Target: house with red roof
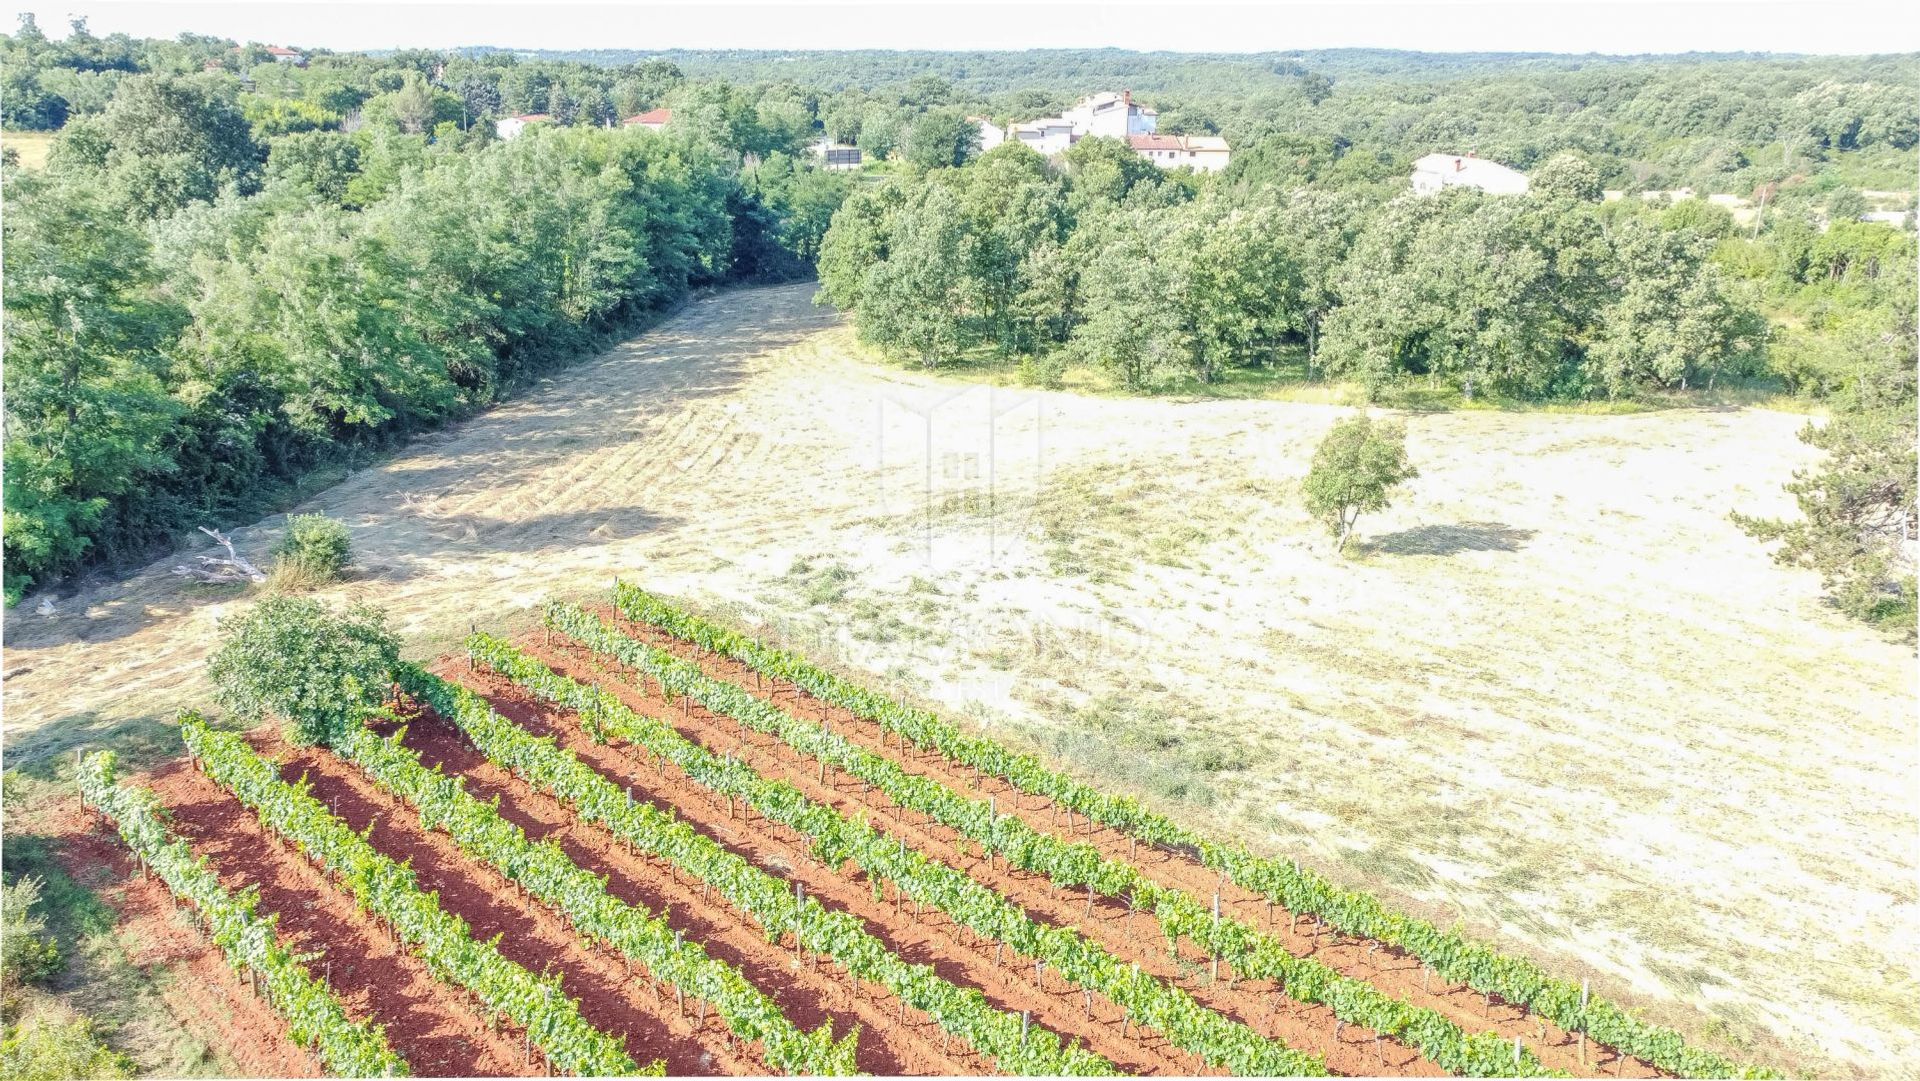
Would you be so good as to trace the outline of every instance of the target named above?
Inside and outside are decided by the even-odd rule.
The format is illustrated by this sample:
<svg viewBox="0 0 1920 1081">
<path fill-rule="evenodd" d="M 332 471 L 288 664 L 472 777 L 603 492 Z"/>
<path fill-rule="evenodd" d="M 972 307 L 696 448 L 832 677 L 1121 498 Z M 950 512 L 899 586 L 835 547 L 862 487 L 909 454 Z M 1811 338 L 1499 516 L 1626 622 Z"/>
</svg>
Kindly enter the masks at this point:
<svg viewBox="0 0 1920 1081">
<path fill-rule="evenodd" d="M 654 131 L 662 131 L 672 120 L 672 110 L 668 108 L 657 108 L 625 119 L 622 123 L 623 127 L 639 127 Z"/>
</svg>

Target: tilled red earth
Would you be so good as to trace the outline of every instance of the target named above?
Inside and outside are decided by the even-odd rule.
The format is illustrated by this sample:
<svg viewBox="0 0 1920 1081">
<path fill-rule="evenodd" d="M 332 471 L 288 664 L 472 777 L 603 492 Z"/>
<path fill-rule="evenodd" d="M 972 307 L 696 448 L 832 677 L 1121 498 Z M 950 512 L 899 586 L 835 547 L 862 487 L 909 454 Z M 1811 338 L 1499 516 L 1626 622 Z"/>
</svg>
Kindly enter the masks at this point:
<svg viewBox="0 0 1920 1081">
<path fill-rule="evenodd" d="M 1292 1047 L 1322 1055 L 1336 1074 L 1432 1077 L 1442 1072 L 1417 1051 L 1292 999 L 1263 981 L 1238 980 L 1187 945 L 1172 953 L 1149 914 L 1129 914 L 1123 901 L 1056 889 L 1047 879 L 982 858 L 977 844 L 771 738 L 684 701 L 670 705 L 629 674 L 562 637 L 530 634 L 521 646 L 559 672 L 603 687 L 715 752 L 729 752 L 818 802 L 870 822 L 1007 897 L 1039 921 L 1078 928 L 1113 954 L 1184 988 L 1200 1002 Z M 719 797 L 637 749 L 593 744 L 571 713 L 547 708 L 504 680 L 448 658 L 436 670 L 483 693 L 504 716 L 566 748 L 636 797 L 675 808 L 682 821 L 769 872 L 798 884 L 825 906 L 857 916 L 889 950 L 1103 1055 L 1128 1074 L 1218 1074 L 1156 1033 L 1126 1025 L 1118 1007 L 1049 973 L 1037 980 L 1031 964 L 848 867 L 837 873 L 810 858 L 807 840 Z M 469 791 L 606 881 L 611 894 L 652 911 L 741 971 L 803 1028 L 860 1029 L 858 1068 L 873 1075 L 993 1073 L 991 1063 L 889 993 L 785 942 L 770 943 L 751 919 L 672 864 L 636 853 L 476 752 L 456 728 L 424 709 L 410 719 L 405 740 L 427 765 L 466 777 Z M 321 872 L 258 825 L 251 813 L 182 758 L 145 778 L 174 816 L 174 826 L 232 890 L 256 885 L 288 946 L 324 955 L 312 963 L 356 1017 L 379 1023 L 419 1076 L 531 1075 L 546 1068 L 518 1031 L 488 1022 L 465 993 L 440 983 Z M 314 795 L 389 856 L 412 865 L 421 885 L 510 958 L 536 972 L 557 972 L 591 1024 L 622 1038 L 640 1063 L 661 1059 L 673 1075 L 767 1074 L 757 1049 L 733 1041 L 717 1014 L 702 1015 L 614 953 L 582 939 L 559 913 L 525 895 L 328 750 L 290 747 L 266 729 L 252 737 L 261 751 L 279 757 L 287 780 L 309 779 Z M 828 719 L 837 733 L 1056 836 L 1090 844 L 1197 898 L 1218 894 L 1222 910 L 1266 929 L 1292 951 L 1455 1020 L 1465 1030 L 1521 1037 L 1546 1065 L 1576 1074 L 1645 1077 L 1659 1073 L 1462 986 L 1444 986 L 1411 956 L 1293 919 L 1184 854 L 1143 846 L 994 779 L 886 739 L 878 726 L 649 627 L 619 619 L 622 629 L 808 719 Z M 105 890 L 142 946 L 136 963 L 168 965 L 181 975 L 162 991 L 169 1009 L 250 1075 L 317 1076 L 319 1063 L 286 1038 L 285 1025 L 182 917 L 162 884 L 138 876 L 116 835 L 76 803 L 59 839 L 64 864 L 82 881 L 120 883 Z"/>
<path fill-rule="evenodd" d="M 97 891 L 118 913 L 121 938 L 130 945 L 129 961 L 144 970 L 169 969 L 172 975 L 159 994 L 169 1013 L 206 1046 L 214 1048 L 243 1075 L 265 1077 L 319 1077 L 320 1063 L 289 1040 L 285 1024 L 266 1002 L 254 994 L 207 935 L 197 929 L 162 881 L 139 873 L 130 853 L 111 824 L 82 806 L 76 797 L 54 817 L 51 834 L 64 869 L 75 881 Z"/>
<path fill-rule="evenodd" d="M 810 858 L 807 843 L 790 831 L 736 809 L 733 819 L 711 793 L 669 767 L 662 771 L 636 751 L 593 743 L 570 715 L 549 710 L 503 679 L 450 663 L 441 673 L 481 692 L 501 715 L 537 734 L 553 736 L 559 744 L 616 784 L 632 787 L 634 797 L 676 808 L 681 820 L 770 873 L 799 883 L 822 905 L 860 917 L 874 936 L 905 960 L 932 965 L 942 977 L 960 986 L 977 988 L 997 1007 L 1017 1014 L 1028 1010 L 1035 1024 L 1075 1038 L 1128 1073 L 1190 1075 L 1200 1070 L 1195 1058 L 1136 1028 L 1123 1036 L 1118 1009 L 1095 998 L 1095 1018 L 1089 1022 L 1083 994 L 1054 977 L 1036 987 L 1031 967 L 1009 953 L 999 958 L 993 944 L 974 941 L 941 915 L 916 916 L 912 906 L 876 899 L 871 884 L 853 868 L 837 874 Z M 963 1050 L 957 1040 L 948 1045 L 936 1024 L 888 996 L 894 1016 L 920 1037 L 957 1054 Z M 974 1057 L 970 1073 L 986 1072 L 986 1065 Z"/>
<path fill-rule="evenodd" d="M 766 678 L 738 661 L 706 651 L 645 624 L 627 620 L 609 606 L 600 606 L 596 613 L 615 622 L 623 632 L 700 666 L 711 677 L 732 682 L 757 696 L 812 720 L 828 720 L 835 733 L 978 800 L 993 797 L 1000 812 L 1016 814 L 1032 828 L 1072 841 L 1092 844 L 1108 857 L 1134 864 L 1155 881 L 1207 900 L 1219 892 L 1223 912 L 1266 930 L 1296 956 L 1313 957 L 1341 974 L 1370 983 L 1388 995 L 1437 1011 L 1469 1032 L 1493 1031 L 1510 1040 L 1519 1036 L 1546 1066 L 1577 1074 L 1640 1077 L 1668 1076 L 1643 1061 L 1583 1039 L 1495 996 L 1489 998 L 1463 984 L 1449 984 L 1425 971 L 1421 961 L 1398 949 L 1316 928 L 1312 919 L 1296 920 L 1262 896 L 1231 883 L 1187 854 L 1137 844 L 1125 834 L 1068 814 L 1046 798 L 1024 793 L 998 778 L 976 776 L 974 771 L 886 736 L 880 726 L 818 699 L 789 681 Z M 586 652 L 555 634 L 552 641 L 579 664 Z M 1185 947 L 1190 967 L 1203 961 L 1199 951 Z M 865 802 L 893 806 L 877 791 Z M 1164 942 L 1150 920 L 1139 926 Z M 1187 989 L 1209 1005 L 1213 1004 L 1189 981 Z M 860 784 L 843 778 L 842 787 L 858 793 Z M 949 846 L 923 849 L 944 856 L 954 850 Z M 755 736 L 755 742 L 764 746 L 779 742 L 771 737 Z M 952 831 L 932 825 L 935 835 L 954 838 Z M 1044 877 L 1015 872 L 1014 877 L 1044 882 Z M 1124 915 L 1124 905 L 1109 901 L 1106 908 Z M 780 745 L 791 761 L 801 757 Z"/>
<path fill-rule="evenodd" d="M 978 1064 L 944 1054 L 917 1033 L 898 1026 L 884 1004 L 857 993 L 843 974 L 803 963 L 788 950 L 768 941 L 758 928 L 723 902 L 615 843 L 604 831 L 587 825 L 552 797 L 536 792 L 474 750 L 455 728 L 424 709 L 409 720 L 405 742 L 429 766 L 466 777 L 468 791 L 481 800 L 497 800 L 500 813 L 526 830 L 531 839 L 555 841 L 579 866 L 605 878 L 610 894 L 664 916 L 675 929 L 703 945 L 709 955 L 732 964 L 779 1005 L 788 1018 L 809 1031 L 832 1019 L 835 1033 L 843 1036 L 851 1024 L 860 1024 L 858 1067 L 869 1074 L 950 1074 L 974 1071 Z"/>
<path fill-rule="evenodd" d="M 227 889 L 260 886 L 262 910 L 279 914 L 278 929 L 284 943 L 304 952 L 322 952 L 324 957 L 311 962 L 313 970 L 328 981 L 353 1016 L 385 1025 L 392 1044 L 419 1076 L 489 1076 L 531 1074 L 514 1039 L 488 1028 L 458 995 L 433 978 L 422 962 L 399 949 L 359 911 L 352 899 L 296 853 L 269 836 L 238 801 L 181 759 L 159 769 L 148 781 L 174 816 L 174 828 L 198 854 L 207 858 Z M 285 1032 L 277 1023 L 267 1031 Z"/>
<path fill-rule="evenodd" d="M 324 749 L 263 746 L 262 750 L 282 756 L 282 776 L 291 781 L 306 775 L 314 796 L 358 832 L 372 827 L 370 842 L 385 855 L 411 865 L 421 889 L 436 893 L 443 908 L 464 918 L 476 940 L 494 940 L 504 956 L 535 973 L 557 973 L 567 994 L 579 1000 L 582 1016 L 601 1031 L 625 1038 L 628 1054 L 641 1064 L 663 1058 L 669 1075 L 749 1074 L 765 1071 L 759 1060 L 731 1047 L 717 1017 L 709 1012 L 702 1025 L 689 1008 L 684 1014 L 669 987 L 663 994 L 644 976 L 628 975 L 624 962 L 590 946 L 556 912 L 523 895 L 494 871 L 466 857 L 447 835 L 421 827 L 416 813 L 378 790 L 358 769 Z"/>
</svg>

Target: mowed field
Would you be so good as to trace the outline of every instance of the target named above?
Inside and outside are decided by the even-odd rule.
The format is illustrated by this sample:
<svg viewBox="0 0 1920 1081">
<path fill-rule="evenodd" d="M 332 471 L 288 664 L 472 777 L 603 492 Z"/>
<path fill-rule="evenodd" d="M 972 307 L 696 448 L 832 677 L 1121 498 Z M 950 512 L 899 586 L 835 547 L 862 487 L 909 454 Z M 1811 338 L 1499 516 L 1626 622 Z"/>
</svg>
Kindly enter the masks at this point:
<svg viewBox="0 0 1920 1081">
<path fill-rule="evenodd" d="M 1717 1047 L 1823 1073 L 1920 1076 L 1915 937 L 1914 656 L 1825 609 L 1813 577 L 1778 568 L 1727 520 L 1727 512 L 1786 513 L 1782 483 L 1813 458 L 1793 436 L 1804 418 L 1765 411 L 1673 411 L 1614 417 L 1465 412 L 1406 417 L 1419 477 L 1392 511 L 1360 522 L 1361 551 L 1339 560 L 1299 507 L 1298 486 L 1317 440 L 1343 409 L 1290 403 L 1111 400 L 983 388 L 874 366 L 805 285 L 708 296 L 662 327 L 327 491 L 310 504 L 353 526 L 359 572 L 325 596 L 382 604 L 422 659 L 446 651 L 471 626 L 516 629 L 546 595 L 589 597 L 621 575 L 1039 750 L 1083 777 L 1136 792 L 1192 825 L 1286 856 L 1520 951 Z M 204 703 L 202 669 L 220 619 L 246 600 L 168 574 L 174 559 L 35 611 L 33 596 L 6 619 L 6 747 L 10 765 L 89 743 L 143 741 L 178 706 Z M 234 530 L 241 550 L 260 558 L 278 534 L 277 519 Z"/>
</svg>

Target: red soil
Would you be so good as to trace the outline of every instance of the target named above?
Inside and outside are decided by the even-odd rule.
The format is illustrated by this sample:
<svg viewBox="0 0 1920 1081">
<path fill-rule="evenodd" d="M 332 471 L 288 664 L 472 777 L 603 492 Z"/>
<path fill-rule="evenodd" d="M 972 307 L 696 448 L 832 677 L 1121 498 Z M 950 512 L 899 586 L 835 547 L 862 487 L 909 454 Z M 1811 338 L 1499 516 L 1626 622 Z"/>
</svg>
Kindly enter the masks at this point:
<svg viewBox="0 0 1920 1081">
<path fill-rule="evenodd" d="M 526 830 L 530 838 L 555 841 L 579 866 L 606 879 L 610 894 L 664 916 L 675 929 L 703 945 L 709 955 L 735 966 L 794 1022 L 809 1031 L 832 1019 L 834 1032 L 843 1036 L 851 1023 L 861 1025 L 857 1063 L 861 1071 L 878 1075 L 967 1073 L 977 1065 L 942 1053 L 920 1035 L 898 1026 L 886 1003 L 855 992 L 853 980 L 834 970 L 806 965 L 781 946 L 767 942 L 761 930 L 734 910 L 613 842 L 606 832 L 586 825 L 556 799 L 531 789 L 475 751 L 455 728 L 424 709 L 409 721 L 405 743 L 430 767 L 466 777 L 468 792 L 483 800 L 498 799 L 500 813 Z"/>
<path fill-rule="evenodd" d="M 664 1058 L 669 1075 L 760 1074 L 765 1068 L 758 1058 L 734 1045 L 711 1010 L 701 1024 L 690 1003 L 683 1014 L 670 988 L 658 989 L 646 977 L 627 974 L 625 962 L 591 946 L 554 911 L 526 896 L 492 870 L 467 857 L 446 834 L 421 828 L 416 813 L 382 792 L 355 767 L 321 748 L 280 748 L 268 744 L 261 749 L 282 755 L 282 775 L 290 781 L 306 775 L 314 796 L 358 832 L 372 825 L 371 843 L 385 855 L 411 865 L 421 889 L 436 893 L 443 908 L 466 920 L 476 940 L 495 939 L 502 955 L 536 973 L 553 972 L 561 976 L 565 992 L 579 1001 L 582 1016 L 602 1032 L 625 1038 L 627 1052 L 640 1064 Z"/>
<path fill-rule="evenodd" d="M 1131 863 L 1155 881 L 1208 901 L 1218 889 L 1223 913 L 1261 927 L 1297 956 L 1311 956 L 1343 975 L 1369 982 L 1386 994 L 1441 1013 L 1469 1032 L 1493 1031 L 1509 1040 L 1518 1035 L 1545 1065 L 1579 1075 L 1646 1077 L 1670 1076 L 1643 1061 L 1580 1038 L 1496 996 L 1489 998 L 1463 984 L 1448 984 L 1424 972 L 1422 962 L 1398 949 L 1293 920 L 1285 909 L 1269 905 L 1265 897 L 1235 885 L 1187 853 L 1137 845 L 1128 835 L 1065 812 L 1070 825 L 1061 826 L 1062 809 L 1046 798 L 1021 792 L 995 777 L 976 777 L 973 770 L 888 737 L 879 725 L 817 699 L 791 682 L 764 677 L 738 661 L 708 652 L 650 626 L 628 620 L 604 606 L 598 613 L 615 621 L 623 632 L 700 666 L 710 677 L 731 681 L 759 697 L 812 720 L 828 720 L 834 732 L 875 753 L 887 755 L 908 769 L 978 799 L 994 798 L 998 811 L 1015 814 L 1035 830 L 1095 846 L 1107 857 Z M 1044 877 L 1014 871 L 1047 892 Z M 1185 945 L 1184 954 L 1194 964 L 1204 959 L 1199 951 Z M 840 787 L 857 794 L 860 783 L 844 778 Z M 1163 942 L 1150 920 L 1138 925 Z M 1124 905 L 1107 902 L 1108 911 L 1124 914 Z M 922 850 L 947 855 L 950 845 Z M 932 826 L 938 835 L 956 836 L 943 827 Z M 1189 985 L 1190 992 L 1207 1002 L 1199 988 Z M 877 791 L 870 798 L 892 807 Z M 778 741 L 763 736 L 755 738 L 762 745 Z M 568 641 L 568 652 L 584 653 Z M 781 746 L 793 760 L 800 756 Z"/>
<path fill-rule="evenodd" d="M 926 855 L 959 870 L 1026 909 L 1033 918 L 1059 926 L 1075 926 L 1114 955 L 1187 990 L 1199 1002 L 1293 1048 L 1322 1055 L 1334 1072 L 1353 1075 L 1442 1076 L 1445 1072 L 1396 1040 L 1375 1041 L 1372 1032 L 1340 1024 L 1330 1010 L 1288 998 L 1264 981 L 1241 981 L 1234 987 L 1211 978 L 1196 959 L 1183 966 L 1170 957 L 1154 919 L 1145 911 L 1129 916 L 1125 904 L 1100 897 L 1089 907 L 1085 894 L 1055 890 L 1044 876 L 1007 871 L 1003 860 L 990 867 L 958 833 L 898 807 L 879 792 L 831 770 L 822 784 L 817 761 L 798 754 L 778 739 L 749 730 L 743 737 L 739 723 L 712 715 L 697 705 L 674 709 L 630 683 L 604 678 L 590 653 L 556 635 L 554 647 L 541 658 L 576 680 L 598 682 L 637 710 L 670 720 L 687 736 L 718 752 L 735 751 L 764 775 L 791 783 L 812 799 L 851 817 L 860 814 Z"/>
<path fill-rule="evenodd" d="M 1122 1037 L 1118 1009 L 1096 997 L 1094 1018 L 1088 1019 L 1082 994 L 1053 977 L 1044 988 L 1034 986 L 1031 967 L 1009 955 L 997 962 L 994 945 L 971 940 L 942 915 L 915 916 L 911 907 L 875 899 L 871 884 L 852 867 L 838 874 L 811 859 L 805 839 L 763 819 L 730 818 L 719 799 L 675 770 L 659 771 L 638 751 L 593 744 L 571 716 L 549 710 L 506 681 L 485 672 L 467 672 L 463 666 L 446 666 L 442 672 L 483 694 L 499 713 L 537 734 L 549 735 L 615 784 L 632 786 L 635 796 L 676 808 L 681 820 L 762 868 L 798 882 L 823 905 L 861 917 L 870 933 L 905 960 L 932 965 L 942 977 L 958 985 L 978 988 L 995 1007 L 1017 1013 L 1030 1010 L 1034 1023 L 1080 1041 L 1127 1073 L 1191 1075 L 1199 1068 L 1193 1057 L 1167 1044 L 1163 1037 L 1136 1029 Z M 894 1003 L 914 1031 L 938 1044 L 944 1037 L 932 1020 Z M 964 1050 L 957 1041 L 949 1046 L 956 1055 Z"/>
<path fill-rule="evenodd" d="M 168 1012 L 202 1045 L 215 1049 L 241 1073 L 250 1076 L 317 1077 L 321 1071 L 317 1059 L 289 1041 L 284 1021 L 228 964 L 222 951 L 189 920 L 183 908 L 159 879 L 139 873 L 129 851 L 112 826 L 74 798 L 50 815 L 51 835 L 62 867 L 75 881 L 96 891 L 118 913 L 118 928 L 129 949 L 129 961 L 144 971 L 170 970 L 159 995 Z"/>
<path fill-rule="evenodd" d="M 496 1076 L 529 1074 L 516 1040 L 485 1025 L 456 993 L 432 977 L 423 962 L 400 950 L 359 911 L 350 897 L 297 854 L 268 835 L 242 805 L 182 759 L 163 767 L 150 779 L 154 789 L 173 814 L 175 830 L 209 863 L 229 890 L 259 885 L 263 910 L 278 913 L 281 941 L 303 952 L 324 953 L 310 963 L 314 972 L 328 981 L 353 1016 L 386 1025 L 389 1040 L 418 1076 Z M 283 1032 L 283 1025 L 260 1030 L 248 1025 L 244 1031 Z"/>
</svg>

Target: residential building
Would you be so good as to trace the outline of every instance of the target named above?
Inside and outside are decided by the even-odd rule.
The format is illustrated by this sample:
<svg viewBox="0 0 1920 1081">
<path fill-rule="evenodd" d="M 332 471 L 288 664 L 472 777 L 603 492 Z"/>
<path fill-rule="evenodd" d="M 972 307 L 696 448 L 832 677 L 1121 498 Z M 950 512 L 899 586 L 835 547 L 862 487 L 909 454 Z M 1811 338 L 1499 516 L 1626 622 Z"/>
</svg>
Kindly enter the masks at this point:
<svg viewBox="0 0 1920 1081">
<path fill-rule="evenodd" d="M 1469 187 L 1493 194 L 1525 194 L 1528 189 L 1528 180 L 1525 174 L 1493 161 L 1478 158 L 1471 152 L 1464 154 L 1429 154 L 1417 160 L 1411 179 L 1414 191 L 1423 195 L 1433 194 L 1450 187 Z"/>
<path fill-rule="evenodd" d="M 1126 141 L 1135 151 L 1162 168 L 1190 167 L 1197 171 L 1214 172 L 1225 168 L 1230 157 L 1227 141 L 1217 136 L 1157 136 L 1157 111 L 1134 102 L 1130 90 L 1092 94 L 1056 116 L 1015 123 L 1003 130 L 984 118 L 970 117 L 980 128 L 983 151 L 1013 139 L 1048 157 L 1065 152 L 1081 138 L 1102 137 Z"/>
<path fill-rule="evenodd" d="M 1229 163 L 1230 153 L 1227 141 L 1220 136 L 1137 134 L 1128 137 L 1128 143 L 1134 151 L 1163 169 L 1187 167 L 1199 172 L 1217 172 L 1225 169 Z"/>
<path fill-rule="evenodd" d="M 1048 157 L 1065 152 L 1079 136 L 1075 133 L 1072 123 L 1063 117 L 1051 117 L 1010 125 L 1006 135 Z"/>
<path fill-rule="evenodd" d="M 1103 92 L 1084 98 L 1063 113 L 1062 117 L 1072 125 L 1076 137 L 1096 136 L 1123 139 L 1136 135 L 1153 134 L 1157 124 L 1157 112 L 1133 102 L 1130 89 L 1116 93 Z"/>
<path fill-rule="evenodd" d="M 530 125 L 541 123 L 550 123 L 554 119 L 548 114 L 523 114 L 500 119 L 496 121 L 496 135 L 503 140 L 510 140 L 518 137 Z"/>
<path fill-rule="evenodd" d="M 967 121 L 976 125 L 979 133 L 980 148 L 982 152 L 991 150 L 1005 142 L 1008 137 L 1008 132 L 993 123 L 988 117 L 968 116 Z"/>
<path fill-rule="evenodd" d="M 298 50 L 279 46 L 268 46 L 263 49 L 272 61 L 277 63 L 305 67 L 307 62 L 304 53 Z M 236 46 L 229 51 L 235 54 L 244 54 L 248 52 L 248 48 L 244 46 Z"/>
<path fill-rule="evenodd" d="M 639 127 L 654 131 L 662 131 L 672 120 L 672 110 L 668 108 L 658 108 L 627 118 L 622 122 L 624 127 Z"/>
<path fill-rule="evenodd" d="M 859 169 L 862 164 L 862 153 L 857 146 L 833 142 L 823 137 L 810 146 L 811 153 L 820 160 L 821 167 L 830 171 L 850 171 Z"/>
</svg>

